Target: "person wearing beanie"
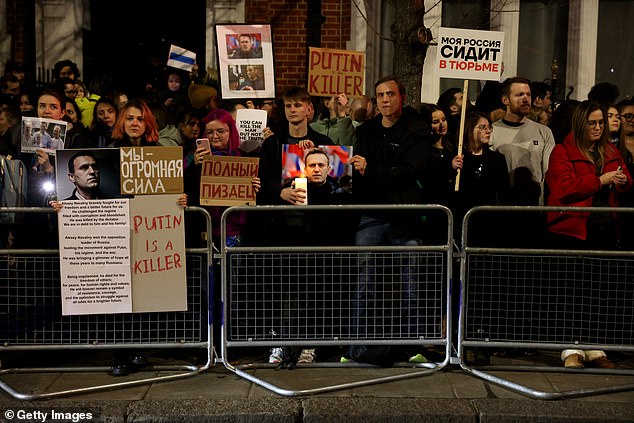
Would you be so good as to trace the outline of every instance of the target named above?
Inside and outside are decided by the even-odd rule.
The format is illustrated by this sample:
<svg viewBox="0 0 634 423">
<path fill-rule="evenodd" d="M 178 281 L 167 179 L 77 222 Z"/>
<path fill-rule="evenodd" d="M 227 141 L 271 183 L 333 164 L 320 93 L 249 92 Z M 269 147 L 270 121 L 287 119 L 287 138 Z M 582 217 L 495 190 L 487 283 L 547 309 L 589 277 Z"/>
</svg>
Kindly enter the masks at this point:
<svg viewBox="0 0 634 423">
<path fill-rule="evenodd" d="M 217 90 L 213 87 L 201 84 L 191 84 L 188 89 L 188 95 L 192 108 L 197 109 L 205 109 L 208 111 L 218 108 L 218 99 Z"/>
</svg>

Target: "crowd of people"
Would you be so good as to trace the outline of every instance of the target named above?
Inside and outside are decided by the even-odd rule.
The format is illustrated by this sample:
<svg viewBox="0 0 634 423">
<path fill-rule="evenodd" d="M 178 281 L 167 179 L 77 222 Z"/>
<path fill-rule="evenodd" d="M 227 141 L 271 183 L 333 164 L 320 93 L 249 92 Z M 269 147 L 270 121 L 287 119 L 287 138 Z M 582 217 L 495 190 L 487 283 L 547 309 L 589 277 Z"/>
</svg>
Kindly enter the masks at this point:
<svg viewBox="0 0 634 423">
<path fill-rule="evenodd" d="M 207 155 L 247 156 L 260 157 L 259 176 L 252 181 L 259 205 L 349 204 L 443 204 L 453 211 L 458 229 L 465 212 L 477 205 L 564 206 L 633 206 L 632 177 L 634 170 L 634 100 L 619 100 L 618 88 L 606 82 L 595 85 L 585 101 L 555 101 L 550 85 L 517 77 L 486 83 L 473 103 L 457 87 L 443 92 L 435 104 L 406 105 L 406 89 L 396 76 L 387 76 L 374 83 L 374 97 L 349 98 L 345 94 L 313 99 L 303 87 L 289 87 L 279 99 L 252 99 L 248 101 L 223 101 L 215 88 L 198 82 L 196 76 L 168 67 L 143 89 L 144 95 L 132 97 L 104 75 L 83 83 L 77 64 L 64 59 L 55 65 L 53 84 L 34 94 L 19 63 L 9 62 L 0 83 L 0 154 L 21 159 L 30 171 L 28 205 L 45 206 L 55 196 L 41 189 L 43 182 L 55 182 L 54 157 L 39 147 L 33 154 L 20 152 L 24 135 L 20 118 L 32 116 L 67 122 L 64 148 L 87 149 L 128 146 L 183 146 L 186 204 L 199 205 L 200 165 Z M 544 220 L 528 218 L 514 227 L 516 237 L 529 243 L 543 233 L 545 241 L 562 248 L 603 249 L 632 249 L 632 223 L 616 215 L 563 212 L 552 213 Z M 442 234 L 443 227 L 431 216 L 426 220 L 413 213 L 404 216 L 368 210 L 359 215 L 347 230 L 353 245 L 423 245 Z M 239 245 L 244 242 L 278 242 L 283 230 L 278 219 L 249 221 L 248 216 L 241 213 L 228 222 L 227 239 L 221 241 L 219 231 L 213 233 L 215 244 Z M 267 110 L 268 120 L 260 148 L 241 151 L 234 114 L 242 107 Z M 306 188 L 281 183 L 281 153 L 283 144 L 296 144 L 305 151 L 308 183 Z M 348 164 L 352 166 L 352 189 L 327 177 L 329 165 L 319 145 L 353 146 L 354 154 Z M 352 332 L 362 336 L 365 305 L 375 285 L 372 258 L 361 256 Z M 604 368 L 612 365 L 603 353 L 577 350 L 562 353 L 566 367 L 583 367 L 586 360 Z M 416 262 L 402 264 L 403 303 L 416 301 Z M 33 240 L 11 227 L 3 229 L 0 247 Z M 485 243 L 492 232 L 475 230 L 475 239 Z M 210 207 L 216 230 L 223 209 Z M 303 350 L 299 361 L 313 361 L 315 350 Z M 463 134 L 459 134 L 461 107 L 467 108 Z M 283 361 L 281 350 L 273 349 L 270 362 Z M 304 230 L 323 231 L 317 218 Z M 209 138 L 209 149 L 194 142 L 200 137 Z M 355 356 L 351 350 L 345 359 Z"/>
</svg>

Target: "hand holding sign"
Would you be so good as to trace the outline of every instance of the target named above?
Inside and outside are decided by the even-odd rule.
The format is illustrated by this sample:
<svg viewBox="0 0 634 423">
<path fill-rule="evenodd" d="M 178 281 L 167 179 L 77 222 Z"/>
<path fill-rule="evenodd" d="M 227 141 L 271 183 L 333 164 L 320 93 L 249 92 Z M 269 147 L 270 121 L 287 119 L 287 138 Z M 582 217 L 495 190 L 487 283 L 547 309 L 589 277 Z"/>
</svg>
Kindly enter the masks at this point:
<svg viewBox="0 0 634 423">
<path fill-rule="evenodd" d="M 463 136 L 466 106 L 468 99 L 468 85 L 469 79 L 499 81 L 502 73 L 502 67 L 504 32 L 471 30 L 451 28 L 439 28 L 437 53 L 438 73 L 439 77 L 464 79 L 463 98 L 465 99 L 462 104 L 458 149 L 458 156 L 462 156 Z M 455 191 L 459 190 L 461 167 L 457 167 L 457 173 L 455 185 Z"/>
</svg>

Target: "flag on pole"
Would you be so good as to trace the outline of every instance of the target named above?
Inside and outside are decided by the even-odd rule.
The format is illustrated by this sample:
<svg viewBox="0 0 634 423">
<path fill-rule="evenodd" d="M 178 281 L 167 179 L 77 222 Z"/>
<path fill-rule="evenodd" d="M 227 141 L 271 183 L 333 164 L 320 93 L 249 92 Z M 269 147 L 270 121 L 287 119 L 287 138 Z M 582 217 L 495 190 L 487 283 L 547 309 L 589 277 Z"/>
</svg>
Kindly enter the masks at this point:
<svg viewBox="0 0 634 423">
<path fill-rule="evenodd" d="M 180 47 L 171 44 L 168 60 L 166 65 L 169 66 L 188 71 L 192 71 L 191 70 L 196 61 L 196 53 L 192 52 Z"/>
</svg>

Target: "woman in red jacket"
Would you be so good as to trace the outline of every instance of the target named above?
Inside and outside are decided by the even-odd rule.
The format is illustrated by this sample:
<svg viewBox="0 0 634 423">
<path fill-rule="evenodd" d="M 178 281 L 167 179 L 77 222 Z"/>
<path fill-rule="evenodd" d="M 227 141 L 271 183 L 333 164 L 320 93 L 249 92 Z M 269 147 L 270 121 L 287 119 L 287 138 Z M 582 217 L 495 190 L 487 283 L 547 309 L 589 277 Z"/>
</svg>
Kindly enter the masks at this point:
<svg viewBox="0 0 634 423">
<path fill-rule="evenodd" d="M 550 192 L 547 202 L 548 206 L 605 207 L 618 207 L 617 194 L 629 190 L 632 185 L 631 176 L 619 151 L 609 141 L 609 131 L 606 127 L 607 113 L 599 104 L 589 101 L 583 101 L 576 109 L 572 118 L 572 132 L 552 151 L 546 176 L 546 182 Z M 548 212 L 548 229 L 552 244 L 555 248 L 576 249 L 602 249 L 613 250 L 618 248 L 617 215 L 610 213 L 566 212 Z M 608 360 L 604 352 L 597 350 L 564 350 L 561 356 L 567 368 L 584 368 L 584 362 L 589 362 L 599 368 L 613 368 L 614 364 Z M 572 286 L 565 296 L 573 295 L 564 299 L 566 310 L 572 316 L 579 316 L 576 312 L 581 310 L 584 316 L 591 311 L 598 312 L 601 316 L 601 306 L 593 305 L 592 294 L 588 297 L 588 303 L 578 307 L 576 295 L 570 292 L 585 292 L 586 286 Z M 599 297 L 603 289 L 601 281 L 598 281 Z M 585 322 L 572 321 L 572 325 L 581 324 L 585 327 Z"/>
<path fill-rule="evenodd" d="M 550 157 L 546 180 L 550 193 L 547 203 L 550 206 L 567 206 L 590 207 L 599 206 L 614 207 L 618 206 L 617 193 L 628 191 L 632 186 L 631 176 L 619 151 L 609 143 L 609 133 L 606 128 L 607 114 L 596 102 L 584 101 L 577 108 L 572 117 L 572 131 L 561 144 L 556 146 Z M 576 212 L 550 212 L 548 216 L 549 231 L 558 245 L 573 248 L 594 248 L 615 249 L 618 238 L 615 223 L 609 213 L 595 214 Z"/>
</svg>

